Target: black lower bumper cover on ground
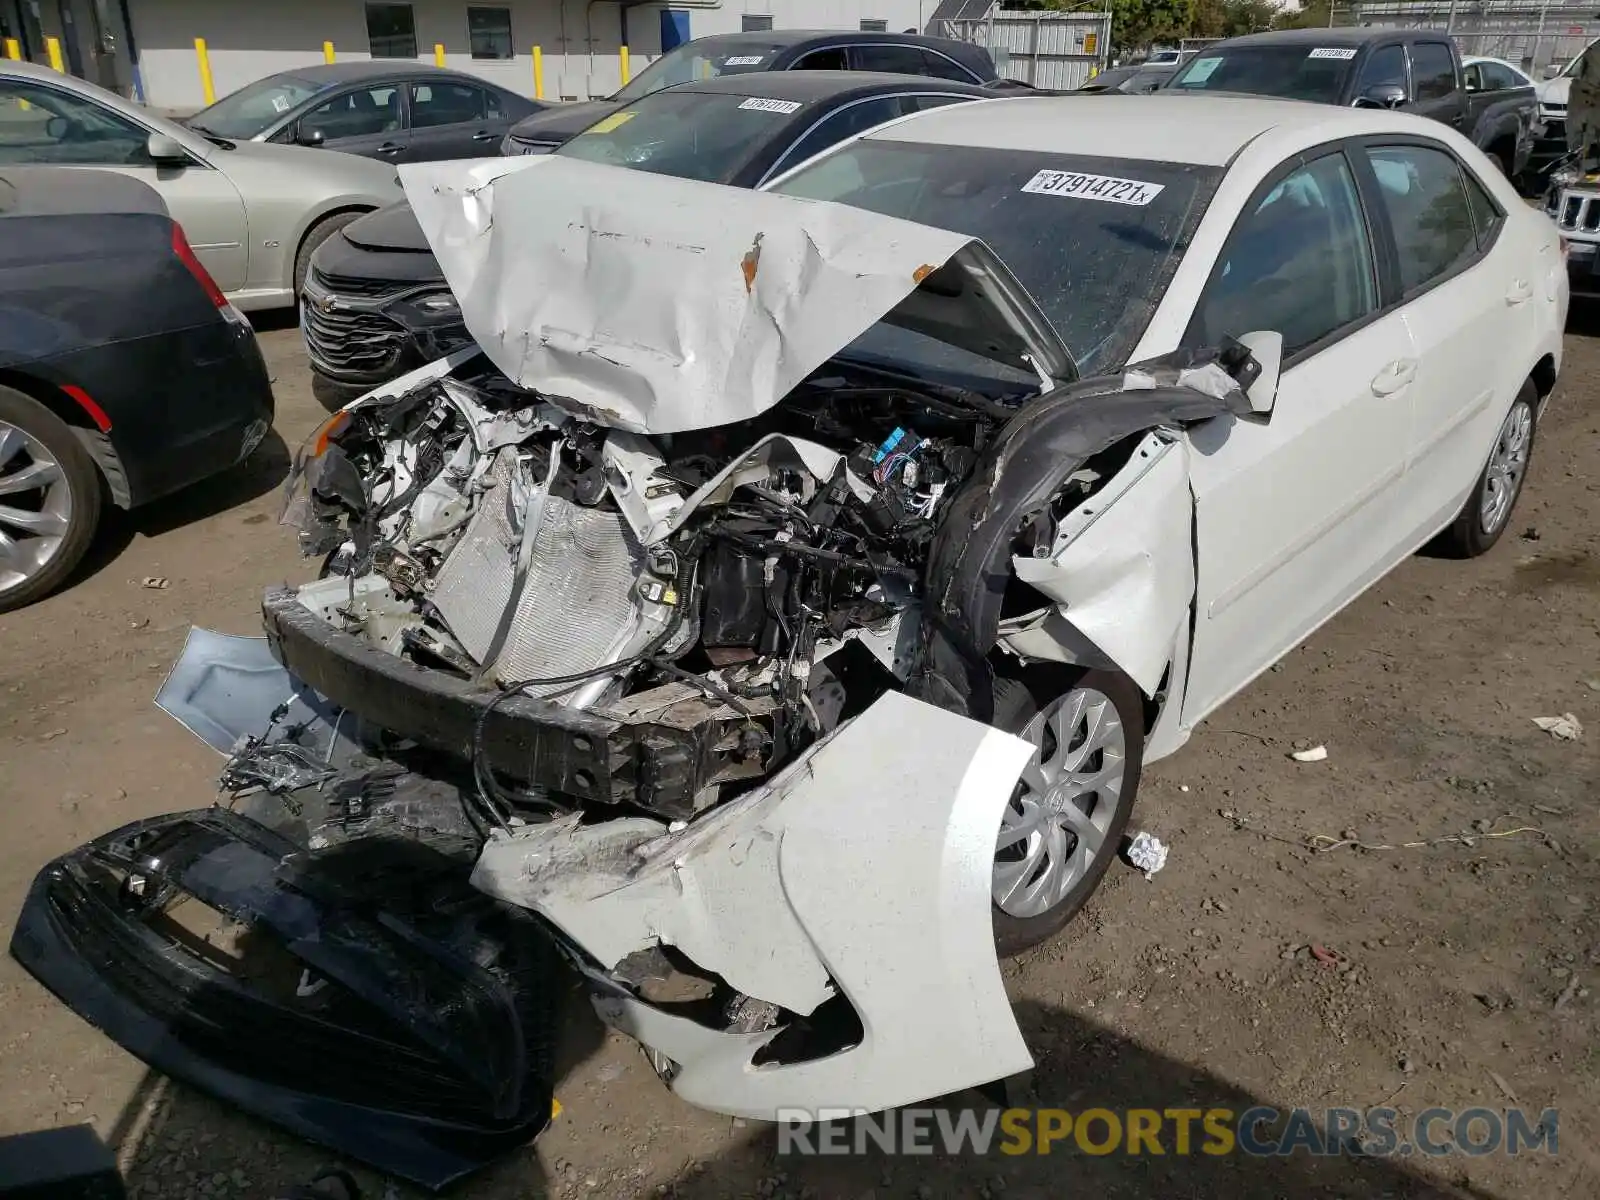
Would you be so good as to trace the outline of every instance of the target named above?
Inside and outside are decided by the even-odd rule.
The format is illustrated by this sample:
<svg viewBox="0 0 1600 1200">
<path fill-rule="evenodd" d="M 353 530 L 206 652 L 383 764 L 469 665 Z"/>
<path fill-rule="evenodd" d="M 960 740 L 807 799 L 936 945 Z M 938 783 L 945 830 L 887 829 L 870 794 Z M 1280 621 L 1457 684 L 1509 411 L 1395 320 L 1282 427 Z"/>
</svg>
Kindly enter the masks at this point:
<svg viewBox="0 0 1600 1200">
<path fill-rule="evenodd" d="M 375 838 L 312 854 L 237 813 L 212 809 L 136 822 L 53 861 L 34 880 L 10 944 L 13 957 L 71 1008 L 151 1067 L 375 1168 L 437 1190 L 533 1138 L 550 1120 L 554 1036 L 554 947 L 532 922 L 469 888 L 465 865 L 413 841 Z M 180 902 L 227 930 L 210 938 L 179 922 Z"/>
</svg>

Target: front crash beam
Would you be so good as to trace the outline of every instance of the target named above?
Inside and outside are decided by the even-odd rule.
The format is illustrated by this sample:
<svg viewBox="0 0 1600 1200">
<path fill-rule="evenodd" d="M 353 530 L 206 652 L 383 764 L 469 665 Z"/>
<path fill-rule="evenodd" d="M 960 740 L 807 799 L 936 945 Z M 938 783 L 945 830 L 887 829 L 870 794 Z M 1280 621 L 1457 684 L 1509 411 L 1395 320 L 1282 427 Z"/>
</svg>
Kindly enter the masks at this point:
<svg viewBox="0 0 1600 1200">
<path fill-rule="evenodd" d="M 67 1005 L 149 1066 L 311 1140 L 430 1189 L 442 1188 L 534 1137 L 551 1117 L 554 1029 L 554 947 L 531 922 L 488 901 L 468 885 L 460 863 L 393 839 L 352 844 L 339 852 L 308 855 L 266 828 L 226 810 L 212 809 L 138 821 L 49 863 L 33 882 L 10 943 L 12 957 Z M 204 936 L 194 928 L 196 917 L 220 918 Z"/>
</svg>

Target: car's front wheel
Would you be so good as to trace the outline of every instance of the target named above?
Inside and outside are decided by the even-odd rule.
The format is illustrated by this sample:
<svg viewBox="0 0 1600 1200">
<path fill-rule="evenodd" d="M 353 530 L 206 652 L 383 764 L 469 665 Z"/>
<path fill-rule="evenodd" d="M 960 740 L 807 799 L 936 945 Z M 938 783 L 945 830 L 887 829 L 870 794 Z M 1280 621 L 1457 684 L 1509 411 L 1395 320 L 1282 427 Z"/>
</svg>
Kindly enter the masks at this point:
<svg viewBox="0 0 1600 1200">
<path fill-rule="evenodd" d="M 0 613 L 18 609 L 48 594 L 63 582 L 86 553 L 98 526 L 101 508 L 100 483 L 93 461 L 69 427 L 41 404 L 21 392 L 0 385 Z"/>
<path fill-rule="evenodd" d="M 1498 430 L 1494 444 L 1477 484 L 1460 513 L 1443 537 L 1444 548 L 1456 557 L 1475 557 L 1488 551 L 1504 532 L 1524 485 L 1537 431 L 1538 393 L 1531 381 L 1524 384 Z"/>
<path fill-rule="evenodd" d="M 1089 670 L 1066 682 L 1064 689 L 1040 706 L 1026 686 L 1006 679 L 996 683 L 995 723 L 1031 743 L 1035 750 L 1003 815 L 994 860 L 992 904 L 996 947 L 1003 956 L 1016 954 L 1053 936 L 1077 913 L 1100 882 L 1117 853 L 1139 786 L 1145 729 L 1143 700 L 1132 680 L 1114 671 Z"/>
</svg>

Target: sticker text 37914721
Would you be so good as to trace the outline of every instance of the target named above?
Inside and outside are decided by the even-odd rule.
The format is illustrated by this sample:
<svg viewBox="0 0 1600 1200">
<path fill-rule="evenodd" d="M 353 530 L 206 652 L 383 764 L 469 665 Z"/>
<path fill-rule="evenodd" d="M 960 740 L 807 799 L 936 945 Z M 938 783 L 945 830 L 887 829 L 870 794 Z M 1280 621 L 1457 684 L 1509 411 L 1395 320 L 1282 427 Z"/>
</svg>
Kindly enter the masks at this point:
<svg viewBox="0 0 1600 1200">
<path fill-rule="evenodd" d="M 1164 189 L 1164 185 L 1116 177 L 1046 169 L 1040 171 L 1020 189 L 1024 193 L 1101 201 L 1141 207 L 1150 204 Z"/>
</svg>

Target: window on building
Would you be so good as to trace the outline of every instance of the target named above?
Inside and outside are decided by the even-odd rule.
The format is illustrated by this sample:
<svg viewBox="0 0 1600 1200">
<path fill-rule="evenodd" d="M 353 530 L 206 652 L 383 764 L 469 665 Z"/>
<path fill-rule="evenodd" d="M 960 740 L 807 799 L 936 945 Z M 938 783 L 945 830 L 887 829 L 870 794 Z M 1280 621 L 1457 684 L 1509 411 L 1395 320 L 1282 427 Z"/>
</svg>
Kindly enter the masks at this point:
<svg viewBox="0 0 1600 1200">
<path fill-rule="evenodd" d="M 741 17 L 741 31 L 746 32 L 768 31 L 773 29 L 773 17 L 769 15 L 756 15 L 746 14 Z"/>
<path fill-rule="evenodd" d="M 870 32 L 887 32 L 887 21 L 883 19 L 863 19 L 859 22 L 861 31 Z"/>
<path fill-rule="evenodd" d="M 500 60 L 513 58 L 515 54 L 511 25 L 510 8 L 469 6 L 467 12 L 471 57 L 476 60 Z"/>
<path fill-rule="evenodd" d="M 374 58 L 404 58 L 415 59 L 418 55 L 413 9 L 409 3 L 369 3 L 365 5 L 370 54 Z"/>
</svg>

